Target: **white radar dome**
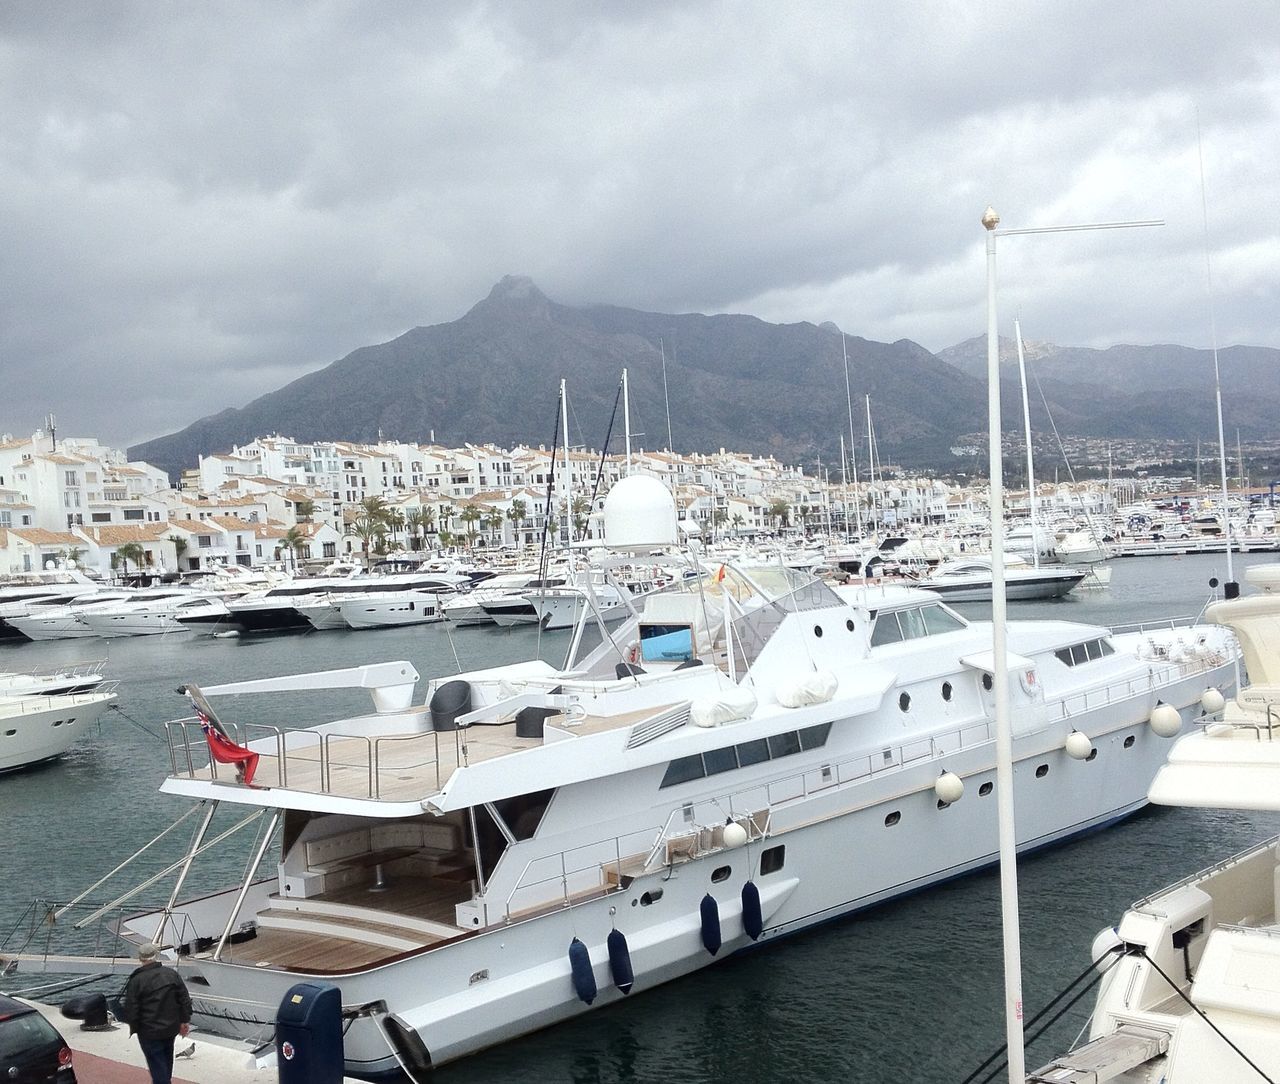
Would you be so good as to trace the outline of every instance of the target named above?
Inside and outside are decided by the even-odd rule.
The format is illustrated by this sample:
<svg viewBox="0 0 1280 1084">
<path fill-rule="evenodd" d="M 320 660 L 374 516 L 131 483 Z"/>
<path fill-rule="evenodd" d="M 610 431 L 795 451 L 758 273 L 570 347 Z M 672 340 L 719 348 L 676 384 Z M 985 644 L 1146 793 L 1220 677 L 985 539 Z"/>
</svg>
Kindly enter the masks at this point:
<svg viewBox="0 0 1280 1084">
<path fill-rule="evenodd" d="M 677 542 L 676 514 L 674 498 L 666 486 L 655 478 L 639 475 L 634 475 L 621 480 L 611 488 L 604 502 L 603 516 L 606 547 L 613 550 L 648 550 L 674 546 Z"/>
</svg>

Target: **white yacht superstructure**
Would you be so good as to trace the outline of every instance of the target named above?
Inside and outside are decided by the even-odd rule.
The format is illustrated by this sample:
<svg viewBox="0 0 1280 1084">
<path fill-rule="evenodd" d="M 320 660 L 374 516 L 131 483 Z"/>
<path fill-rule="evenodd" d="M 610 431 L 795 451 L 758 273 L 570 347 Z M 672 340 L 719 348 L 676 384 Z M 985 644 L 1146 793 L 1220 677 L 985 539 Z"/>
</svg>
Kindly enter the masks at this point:
<svg viewBox="0 0 1280 1084">
<path fill-rule="evenodd" d="M 1280 1077 L 1280 837 L 1273 837 L 1132 905 L 1115 928 L 1102 931 L 1094 941 L 1093 958 L 1102 974 L 1087 1043 L 1032 1074 L 1029 1080 L 1054 1084 L 1090 1084 L 1094 1080 L 1130 1084 L 1248 1084 Z M 1230 627 L 1238 638 L 1251 683 L 1231 701 L 1207 692 L 1204 705 L 1211 713 L 1202 727 L 1178 740 L 1150 788 L 1150 799 L 1157 804 L 1217 809 L 1280 811 L 1280 565 L 1250 567 L 1245 578 L 1263 590 L 1260 594 L 1215 603 L 1207 609 L 1207 620 Z"/>
<path fill-rule="evenodd" d="M 347 1072 L 373 1076 L 404 1064 L 413 1074 L 713 964 L 731 953 L 993 863 L 997 849 L 991 629 L 966 622 L 930 594 L 896 586 L 833 589 L 782 566 L 715 562 L 638 602 L 638 612 L 560 670 L 540 660 L 439 678 L 418 699 L 416 670 L 408 661 L 188 690 L 199 716 L 170 723 L 171 771 L 161 790 L 207 804 L 189 854 L 200 855 L 220 809 L 266 828 L 241 885 L 183 900 L 181 874 L 166 906 L 139 910 L 118 928 L 125 942 L 158 941 L 187 978 L 200 1024 L 252 1040 L 270 1032 L 277 1004 L 292 984 L 316 977 L 336 984 L 356 1016 L 345 1036 Z M 1021 847 L 1039 847 L 1108 824 L 1138 809 L 1169 744 L 1153 724 L 1165 704 L 1180 725 L 1198 715 L 1203 692 L 1232 680 L 1231 637 L 1208 625 L 1113 636 L 1106 628 L 1057 622 L 1011 622 L 1008 637 Z M 208 698 L 343 687 L 370 690 L 372 713 L 287 731 L 217 715 Z M 615 500 L 641 506 L 615 515 L 624 544 L 646 544 L 666 519 L 674 538 L 674 506 L 658 507 L 654 480 L 633 476 L 616 485 L 605 504 L 606 531 Z M 0 968 L 119 971 L 113 960 L 60 960 L 44 951 L 0 955 Z"/>
</svg>

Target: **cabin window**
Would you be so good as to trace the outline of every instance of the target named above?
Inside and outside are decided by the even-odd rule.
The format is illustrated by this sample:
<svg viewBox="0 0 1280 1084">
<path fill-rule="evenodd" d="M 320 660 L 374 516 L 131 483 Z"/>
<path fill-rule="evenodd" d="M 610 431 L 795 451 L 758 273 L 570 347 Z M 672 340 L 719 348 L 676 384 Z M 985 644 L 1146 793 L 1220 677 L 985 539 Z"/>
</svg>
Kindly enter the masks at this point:
<svg viewBox="0 0 1280 1084">
<path fill-rule="evenodd" d="M 965 627 L 964 622 L 958 617 L 939 605 L 925 606 L 921 613 L 928 636 L 959 630 Z"/>
<path fill-rule="evenodd" d="M 1130 735 L 1123 741 L 1123 747 L 1126 749 L 1132 748 L 1135 743 L 1135 735 Z"/>
<path fill-rule="evenodd" d="M 727 880 L 731 875 L 732 870 L 730 866 L 722 866 L 715 869 L 711 876 L 712 883 L 721 883 Z"/>
<path fill-rule="evenodd" d="M 953 691 L 951 683 L 948 681 L 944 681 L 941 690 L 943 700 L 948 702 L 951 700 Z"/>
<path fill-rule="evenodd" d="M 699 779 L 704 777 L 705 771 L 701 754 L 693 754 L 673 761 L 669 764 L 660 786 L 664 788 Z"/>
<path fill-rule="evenodd" d="M 737 749 L 731 746 L 725 748 L 708 751 L 702 755 L 707 776 L 736 769 L 738 765 Z"/>
<path fill-rule="evenodd" d="M 771 758 L 775 759 L 797 753 L 801 751 L 800 741 L 797 733 L 793 731 L 778 735 L 771 736 L 768 741 Z"/>
<path fill-rule="evenodd" d="M 760 861 L 760 872 L 762 876 L 771 874 L 782 870 L 785 862 L 785 845 L 779 845 L 762 851 Z"/>
<path fill-rule="evenodd" d="M 905 713 L 909 710 L 911 702 L 910 694 L 904 691 L 900 694 L 898 704 L 901 711 Z"/>
<path fill-rule="evenodd" d="M 1046 764 L 1042 764 L 1036 767 L 1035 774 L 1036 778 L 1042 778 L 1046 777 L 1049 771 L 1049 766 Z"/>
<path fill-rule="evenodd" d="M 993 679 L 991 673 L 983 673 L 981 683 L 984 690 L 989 691 L 993 688 Z"/>
<path fill-rule="evenodd" d="M 978 792 L 980 797 L 985 797 L 991 795 L 993 788 L 993 784 L 989 781 L 981 784 Z"/>
<path fill-rule="evenodd" d="M 798 732 L 802 748 L 808 750 L 822 747 L 826 744 L 832 725 L 831 721 L 803 729 Z"/>
<path fill-rule="evenodd" d="M 870 642 L 872 647 L 881 646 L 897 642 L 903 638 L 898 624 L 897 615 L 892 613 L 879 614 L 875 622 Z"/>
<path fill-rule="evenodd" d="M 845 626 L 848 631 L 853 632 L 855 629 L 855 622 L 851 619 L 846 619 Z"/>
<path fill-rule="evenodd" d="M 911 639 L 924 637 L 928 634 L 923 617 L 919 609 L 911 609 L 898 612 L 898 617 L 904 639 Z"/>
<path fill-rule="evenodd" d="M 1087 656 L 1090 661 L 1096 660 L 1102 657 L 1101 643 L 1098 639 L 1089 642 L 1085 645 Z"/>
<path fill-rule="evenodd" d="M 548 807 L 554 792 L 553 788 L 497 801 L 493 804 L 518 841 L 528 840 L 534 836 Z"/>
<path fill-rule="evenodd" d="M 640 900 L 641 906 L 649 906 L 661 899 L 664 893 L 663 889 L 659 888 L 655 888 L 645 892 L 641 895 Z"/>
<path fill-rule="evenodd" d="M 1073 665 L 1078 665 L 1088 661 L 1088 653 L 1084 644 L 1072 645 L 1071 652 Z"/>
<path fill-rule="evenodd" d="M 897 825 L 901 819 L 901 815 L 900 811 L 893 811 L 886 816 L 884 820 L 885 827 L 891 827 Z"/>
<path fill-rule="evenodd" d="M 737 748 L 739 762 L 742 767 L 753 765 L 770 759 L 768 743 L 765 739 L 759 739 L 740 744 Z"/>
</svg>

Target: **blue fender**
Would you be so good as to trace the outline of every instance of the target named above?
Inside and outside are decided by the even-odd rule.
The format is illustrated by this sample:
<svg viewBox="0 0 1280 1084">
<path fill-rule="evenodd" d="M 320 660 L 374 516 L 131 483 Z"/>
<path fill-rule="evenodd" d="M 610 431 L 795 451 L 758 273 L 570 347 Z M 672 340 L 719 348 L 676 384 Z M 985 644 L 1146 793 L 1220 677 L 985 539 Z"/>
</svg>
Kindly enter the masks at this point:
<svg viewBox="0 0 1280 1084">
<path fill-rule="evenodd" d="M 587 1005 L 591 1005 L 597 995 L 597 986 L 588 951 L 584 943 L 575 937 L 570 944 L 568 952 L 574 988 L 577 995 Z"/>
<path fill-rule="evenodd" d="M 763 932 L 763 922 L 760 895 L 758 888 L 753 881 L 747 881 L 743 886 L 741 894 L 742 902 L 742 918 L 744 931 L 753 941 L 757 941 Z"/>
<path fill-rule="evenodd" d="M 703 898 L 700 905 L 702 943 L 708 952 L 713 956 L 717 954 L 722 944 L 722 937 L 718 905 L 715 899 L 708 893 Z"/>
<path fill-rule="evenodd" d="M 634 983 L 634 973 L 626 937 L 621 931 L 614 929 L 609 935 L 607 942 L 610 970 L 615 986 L 625 995 L 629 993 Z"/>
</svg>

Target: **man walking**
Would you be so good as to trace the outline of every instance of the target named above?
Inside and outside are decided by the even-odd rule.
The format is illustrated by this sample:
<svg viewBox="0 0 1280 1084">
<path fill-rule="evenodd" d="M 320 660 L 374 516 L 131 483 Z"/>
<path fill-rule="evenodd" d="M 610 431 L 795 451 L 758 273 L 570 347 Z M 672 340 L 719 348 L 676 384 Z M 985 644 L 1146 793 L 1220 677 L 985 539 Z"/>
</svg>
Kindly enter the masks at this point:
<svg viewBox="0 0 1280 1084">
<path fill-rule="evenodd" d="M 176 972 L 162 965 L 158 959 L 159 947 L 152 943 L 143 943 L 136 952 L 141 965 L 129 976 L 121 1000 L 121 1019 L 129 1025 L 131 1033 L 136 1034 L 151 1076 L 152 1084 L 171 1084 L 173 1067 L 175 1038 L 188 1035 L 191 1013 L 191 1000 L 183 980 Z"/>
</svg>

